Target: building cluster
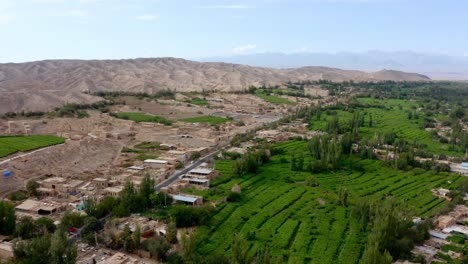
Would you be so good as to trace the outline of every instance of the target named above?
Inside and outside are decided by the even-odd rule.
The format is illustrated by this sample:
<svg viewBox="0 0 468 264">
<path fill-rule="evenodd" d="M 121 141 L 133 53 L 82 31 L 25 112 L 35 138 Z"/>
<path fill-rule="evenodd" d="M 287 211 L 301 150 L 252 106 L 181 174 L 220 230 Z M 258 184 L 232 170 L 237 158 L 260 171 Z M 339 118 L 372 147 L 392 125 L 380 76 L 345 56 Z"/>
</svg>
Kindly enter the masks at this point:
<svg viewBox="0 0 468 264">
<path fill-rule="evenodd" d="M 180 193 L 186 188 L 209 189 L 210 185 L 210 181 L 219 175 L 219 172 L 209 167 L 208 163 L 202 163 L 202 164 L 186 173 L 179 176 L 179 178 L 168 186 L 161 189 L 163 191 L 171 195 L 174 201 L 188 205 L 195 206 L 199 206 L 203 204 L 203 197 L 188 194 Z"/>
<path fill-rule="evenodd" d="M 439 258 L 437 254 L 441 253 L 448 256 L 453 259 L 457 259 L 461 257 L 461 253 L 450 250 L 443 249 L 455 244 L 448 238 L 457 234 L 463 238 L 468 237 L 468 227 L 464 225 L 468 220 L 468 208 L 464 205 L 457 205 L 453 210 L 446 215 L 441 215 L 434 219 L 434 229 L 429 231 L 430 239 L 425 241 L 422 245 L 415 246 L 413 253 L 416 255 L 423 255 L 428 263 L 433 263 L 433 261 L 439 262 L 444 260 Z M 446 194 L 446 189 L 439 190 L 441 195 Z M 416 225 L 420 221 L 413 221 Z"/>
<path fill-rule="evenodd" d="M 262 139 L 268 142 L 283 142 L 287 141 L 292 138 L 301 138 L 310 139 L 313 137 L 318 136 L 324 134 L 323 132 L 319 131 L 308 131 L 308 124 L 300 121 L 291 121 L 293 122 L 283 124 L 277 127 L 276 129 L 260 130 L 256 132 L 255 139 Z"/>
</svg>

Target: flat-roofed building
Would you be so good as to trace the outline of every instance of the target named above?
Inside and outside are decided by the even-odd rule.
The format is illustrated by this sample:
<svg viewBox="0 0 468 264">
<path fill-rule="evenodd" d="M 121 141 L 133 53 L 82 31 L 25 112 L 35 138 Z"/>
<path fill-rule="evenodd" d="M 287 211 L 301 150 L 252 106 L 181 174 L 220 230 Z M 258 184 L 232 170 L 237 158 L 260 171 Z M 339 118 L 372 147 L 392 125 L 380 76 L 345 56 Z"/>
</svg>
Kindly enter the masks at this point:
<svg viewBox="0 0 468 264">
<path fill-rule="evenodd" d="M 210 181 L 211 180 L 206 179 L 202 179 L 190 177 L 186 175 L 182 175 L 180 178 L 181 182 L 185 182 L 190 184 L 205 187 L 209 187 Z"/>
<path fill-rule="evenodd" d="M 174 158 L 175 158 L 179 161 L 183 163 L 185 163 L 186 162 L 188 158 L 188 154 L 187 151 L 173 150 L 169 150 L 166 154 Z"/>
<path fill-rule="evenodd" d="M 93 179 L 93 183 L 96 187 L 101 189 L 104 188 L 108 187 L 108 180 L 106 178 L 102 178 L 98 177 Z"/>
<path fill-rule="evenodd" d="M 181 162 L 178 158 L 174 157 L 164 156 L 159 157 L 160 160 L 166 161 L 168 165 L 175 165 L 178 161 Z"/>
<path fill-rule="evenodd" d="M 199 206 L 203 204 L 203 198 L 198 196 L 194 196 L 182 194 L 177 194 L 179 195 L 172 195 L 173 200 L 176 202 L 180 202 L 188 205 L 195 206 Z"/>
<path fill-rule="evenodd" d="M 67 180 L 65 178 L 59 177 L 52 177 L 38 182 L 40 186 L 40 187 L 50 189 L 58 189 L 57 187 L 62 184 L 66 183 Z"/>
<path fill-rule="evenodd" d="M 451 171 L 459 174 L 463 176 L 468 176 L 468 162 L 463 162 L 459 164 L 451 164 L 450 167 L 451 167 Z"/>
<path fill-rule="evenodd" d="M 28 199 L 27 200 L 15 207 L 16 211 L 23 213 L 35 214 L 40 215 L 49 215 L 57 212 L 61 210 L 62 209 L 61 205 L 58 204 L 50 201 L 45 202 Z"/>
<path fill-rule="evenodd" d="M 218 176 L 218 172 L 215 170 L 204 168 L 196 168 L 194 169 L 189 171 L 187 175 L 191 177 L 198 178 L 210 179 L 210 180 Z"/>
<path fill-rule="evenodd" d="M 164 160 L 156 159 L 146 159 L 148 160 L 144 160 L 144 164 L 149 167 L 154 168 L 162 168 L 168 164 L 168 161 Z"/>
<path fill-rule="evenodd" d="M 114 187 L 108 187 L 103 190 L 105 195 L 112 196 L 112 197 L 116 197 L 120 196 L 120 195 L 124 188 L 123 186 L 116 186 Z"/>
</svg>

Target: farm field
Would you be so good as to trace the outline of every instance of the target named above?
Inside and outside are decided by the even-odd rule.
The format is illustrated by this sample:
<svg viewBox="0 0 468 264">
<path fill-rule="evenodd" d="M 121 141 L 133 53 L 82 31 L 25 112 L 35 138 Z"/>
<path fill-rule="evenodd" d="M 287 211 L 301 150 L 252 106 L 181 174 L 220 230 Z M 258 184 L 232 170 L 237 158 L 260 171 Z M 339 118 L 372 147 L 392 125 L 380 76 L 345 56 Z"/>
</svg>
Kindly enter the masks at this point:
<svg viewBox="0 0 468 264">
<path fill-rule="evenodd" d="M 48 146 L 64 143 L 65 141 L 64 139 L 59 137 L 48 135 L 35 135 L 31 136 L 0 136 L 0 158 L 13 154 L 17 152 L 28 151 Z"/>
<path fill-rule="evenodd" d="M 427 150 L 432 153 L 456 154 L 449 150 L 449 144 L 443 144 L 436 140 L 431 138 L 431 133 L 421 128 L 425 115 L 423 112 L 416 110 L 417 106 L 417 102 L 394 99 L 389 99 L 383 100 L 368 98 L 358 98 L 357 101 L 362 104 L 367 104 L 371 107 L 358 108 L 357 111 L 364 115 L 365 122 L 365 126 L 359 129 L 360 135 L 369 139 L 375 136 L 377 132 L 383 133 L 392 131 L 396 133 L 397 137 L 402 138 L 411 143 L 415 139 L 427 145 Z M 323 112 L 320 120 L 313 116 L 310 121 L 309 129 L 325 131 L 326 129 L 327 121 L 331 121 L 335 115 Z M 354 114 L 343 110 L 335 110 L 341 125 L 347 125 Z M 408 119 L 408 112 L 417 113 L 417 118 Z M 372 127 L 367 126 L 371 115 L 372 117 Z M 384 106 L 388 109 L 374 107 L 375 105 Z"/>
<path fill-rule="evenodd" d="M 190 102 L 192 104 L 198 105 L 201 106 L 208 106 L 209 104 L 208 102 L 203 99 L 199 98 L 192 98 Z"/>
<path fill-rule="evenodd" d="M 311 172 L 299 171 L 291 171 L 289 162 L 285 162 L 291 152 L 303 151 L 306 157 L 306 165 L 309 161 L 306 152 L 306 141 L 291 141 L 273 146 L 278 149 L 284 149 L 284 154 L 273 156 L 270 162 L 262 166 L 258 174 L 231 179 L 233 161 L 217 161 L 216 166 L 222 176 L 211 183 L 220 192 L 230 190 L 234 184 L 239 184 L 242 192 L 241 202 L 221 204 L 217 209 L 208 226 L 200 229 L 205 242 L 199 252 L 204 255 L 229 251 L 234 234 L 239 232 L 250 242 L 249 252 L 252 254 L 266 245 L 274 257 L 282 259 L 284 263 L 359 263 L 364 249 L 367 238 L 360 231 L 360 226 L 351 215 L 353 205 L 360 198 L 376 200 L 391 196 L 400 201 L 405 200 L 414 216 L 428 216 L 435 210 L 445 205 L 447 201 L 436 197 L 429 190 L 436 187 L 453 188 L 462 181 L 463 177 L 445 173 L 434 174 L 430 171 L 415 169 L 405 172 L 397 171 L 387 167 L 379 160 L 365 160 L 361 161 L 365 171 L 342 171 L 322 173 L 313 175 L 318 181 L 320 187 L 310 187 L 305 184 L 307 178 L 312 176 Z M 342 186 L 349 190 L 349 207 L 337 206 L 337 191 Z"/>
<path fill-rule="evenodd" d="M 216 125 L 228 122 L 231 120 L 226 118 L 214 116 L 199 116 L 201 117 L 197 117 L 181 119 L 179 121 L 190 123 L 206 123 L 212 125 Z"/>
<path fill-rule="evenodd" d="M 295 104 L 295 103 L 284 98 L 278 96 L 272 95 L 268 95 L 264 93 L 257 92 L 255 95 L 266 101 L 270 103 L 277 104 L 286 104 L 291 105 Z"/>
<path fill-rule="evenodd" d="M 117 118 L 139 122 L 145 122 L 160 123 L 166 125 L 171 125 L 172 123 L 171 121 L 163 117 L 150 115 L 142 113 L 136 112 L 120 112 L 118 113 L 112 113 L 111 115 Z"/>
</svg>

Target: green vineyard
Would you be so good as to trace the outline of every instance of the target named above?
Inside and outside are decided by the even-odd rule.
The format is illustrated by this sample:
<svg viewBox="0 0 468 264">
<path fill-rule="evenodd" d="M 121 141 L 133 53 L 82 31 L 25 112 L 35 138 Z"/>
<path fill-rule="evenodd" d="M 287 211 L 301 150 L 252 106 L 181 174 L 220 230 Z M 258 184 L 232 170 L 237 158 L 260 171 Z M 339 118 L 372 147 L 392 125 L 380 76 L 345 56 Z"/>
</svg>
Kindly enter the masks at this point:
<svg viewBox="0 0 468 264">
<path fill-rule="evenodd" d="M 364 114 L 365 126 L 360 128 L 359 133 L 366 138 L 371 138 L 375 136 L 377 132 L 395 132 L 398 137 L 411 142 L 416 139 L 421 143 L 427 145 L 427 150 L 432 153 L 436 153 L 455 154 L 448 151 L 448 144 L 441 144 L 436 140 L 431 138 L 431 133 L 420 127 L 423 122 L 425 116 L 424 112 L 417 111 L 417 102 L 393 99 L 382 100 L 369 98 L 358 98 L 357 101 L 363 105 L 369 105 L 369 107 L 360 107 L 355 110 Z M 310 121 L 310 129 L 315 130 L 325 131 L 327 121 L 331 121 L 336 114 L 341 124 L 347 124 L 354 114 L 347 111 L 341 110 L 335 110 L 334 114 L 324 114 L 319 121 L 314 116 Z M 408 117 L 408 112 L 417 113 L 417 116 L 410 119 Z M 371 115 L 372 117 L 372 127 L 367 127 Z"/>
<path fill-rule="evenodd" d="M 390 195 L 401 201 L 405 200 L 414 216 L 427 216 L 447 203 L 445 199 L 440 199 L 433 195 L 430 190 L 437 187 L 455 188 L 464 178 L 446 173 L 434 174 L 430 171 L 415 169 L 405 172 L 397 171 L 385 166 L 383 162 L 376 160 L 362 160 L 365 172 L 342 171 L 322 173 L 313 175 L 318 181 L 320 187 L 310 187 L 305 184 L 307 178 L 312 176 L 311 172 L 291 171 L 289 162 L 284 162 L 291 151 L 302 151 L 306 154 L 306 143 L 302 141 L 291 141 L 286 143 L 275 145 L 275 149 L 283 149 L 285 154 L 273 156 L 270 162 L 263 166 L 257 175 L 250 174 L 243 177 L 231 179 L 233 161 L 218 161 L 216 165 L 222 176 L 212 183 L 220 190 L 230 190 L 234 184 L 239 184 L 242 191 L 242 198 L 240 202 L 223 204 L 218 208 L 208 227 L 204 227 L 200 230 L 206 238 L 204 245 L 200 250 L 203 255 L 229 251 L 234 233 L 241 233 L 251 244 L 249 251 L 252 254 L 266 245 L 275 257 L 286 263 L 358 263 L 362 256 L 367 238 L 361 233 L 359 224 L 351 215 L 353 204 L 361 197 L 378 200 Z M 337 191 L 342 186 L 349 190 L 350 207 L 337 206 Z M 306 157 L 306 163 L 310 161 Z"/>
<path fill-rule="evenodd" d="M 0 137 L 0 157 L 4 157 L 13 154 L 17 152 L 28 151 L 48 146 L 53 145 L 64 143 L 64 139 L 59 137 L 48 135 L 36 135 L 32 136 L 4 136 Z"/>
</svg>

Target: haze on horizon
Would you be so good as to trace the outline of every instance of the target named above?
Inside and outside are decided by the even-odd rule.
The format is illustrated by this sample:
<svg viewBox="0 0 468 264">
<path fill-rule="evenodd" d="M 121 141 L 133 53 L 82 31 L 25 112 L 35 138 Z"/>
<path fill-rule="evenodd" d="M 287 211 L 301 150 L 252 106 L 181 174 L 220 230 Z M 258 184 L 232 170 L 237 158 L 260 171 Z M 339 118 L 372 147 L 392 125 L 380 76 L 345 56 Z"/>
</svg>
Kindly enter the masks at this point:
<svg viewBox="0 0 468 264">
<path fill-rule="evenodd" d="M 451 0 L 446 1 L 428 0 L 403 1 L 399 0 L 196 0 L 0 0 L 0 32 L 3 41 L 0 47 L 0 63 L 21 62 L 50 59 L 114 59 L 148 57 L 179 57 L 188 59 L 226 61 L 252 64 L 244 57 L 256 54 L 280 54 L 293 55 L 326 53 L 331 56 L 341 56 L 344 52 L 358 56 L 358 60 L 370 50 L 378 50 L 390 55 L 400 51 L 444 59 L 431 62 L 439 72 L 453 72 L 459 65 L 468 69 L 468 30 L 465 26 L 468 22 L 468 2 Z M 353 64 L 357 59 L 339 63 L 328 59 L 329 66 L 370 70 L 401 64 L 398 60 L 391 64 L 378 62 L 373 65 Z M 255 66 L 284 67 L 325 64 L 320 60 L 312 59 L 299 62 L 286 60 L 278 65 L 256 56 Z M 428 73 L 434 69 L 420 69 L 416 67 L 394 67 L 403 70 L 418 70 Z"/>
</svg>

